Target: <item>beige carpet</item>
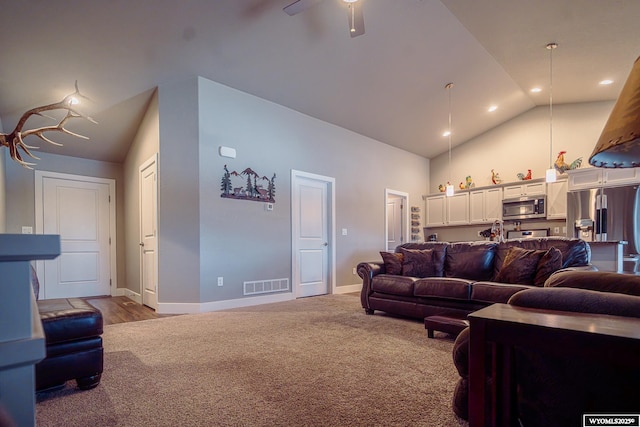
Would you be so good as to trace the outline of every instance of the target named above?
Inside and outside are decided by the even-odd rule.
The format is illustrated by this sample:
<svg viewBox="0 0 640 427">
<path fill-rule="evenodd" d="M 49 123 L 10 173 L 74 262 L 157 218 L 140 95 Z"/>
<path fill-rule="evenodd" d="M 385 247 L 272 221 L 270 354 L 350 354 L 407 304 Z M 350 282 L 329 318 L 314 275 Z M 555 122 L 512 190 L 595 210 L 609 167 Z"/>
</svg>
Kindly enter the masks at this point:
<svg viewBox="0 0 640 427">
<path fill-rule="evenodd" d="M 331 295 L 227 311 L 181 316 L 106 326 L 104 334 L 105 364 L 102 383 L 91 391 L 77 391 L 71 381 L 63 390 L 38 394 L 37 426 L 382 426 L 466 426 L 451 412 L 451 399 L 457 377 L 451 358 L 452 338 L 444 334 L 428 340 L 422 323 L 378 314 L 367 317 L 355 295 Z"/>
</svg>

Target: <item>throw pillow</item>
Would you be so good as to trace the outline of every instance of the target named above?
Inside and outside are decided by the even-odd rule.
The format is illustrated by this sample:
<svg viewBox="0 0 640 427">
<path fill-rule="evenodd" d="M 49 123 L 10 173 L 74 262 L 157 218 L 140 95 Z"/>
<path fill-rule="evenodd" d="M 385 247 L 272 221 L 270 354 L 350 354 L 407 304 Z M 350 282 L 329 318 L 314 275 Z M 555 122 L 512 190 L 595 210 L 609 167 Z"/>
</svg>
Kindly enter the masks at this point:
<svg viewBox="0 0 640 427">
<path fill-rule="evenodd" d="M 431 249 L 420 250 L 399 248 L 400 252 L 403 256 L 402 267 L 402 275 L 406 276 L 422 278 L 427 277 L 432 277 L 436 275 L 436 269 L 433 260 L 433 255 L 434 251 Z"/>
<path fill-rule="evenodd" d="M 562 268 L 562 252 L 555 247 L 550 247 L 543 255 L 539 261 L 534 279 L 534 285 L 540 287 L 544 286 L 545 281 L 549 278 L 552 273 Z"/>
<path fill-rule="evenodd" d="M 513 247 L 508 250 L 501 268 L 495 279 L 496 282 L 515 284 L 533 285 L 539 262 L 546 251 L 540 250 L 532 250 L 522 249 L 518 247 Z"/>
<path fill-rule="evenodd" d="M 402 274 L 402 270 L 403 254 L 399 253 L 385 252 L 380 252 L 385 266 L 385 270 L 386 274 L 400 275 Z"/>
</svg>

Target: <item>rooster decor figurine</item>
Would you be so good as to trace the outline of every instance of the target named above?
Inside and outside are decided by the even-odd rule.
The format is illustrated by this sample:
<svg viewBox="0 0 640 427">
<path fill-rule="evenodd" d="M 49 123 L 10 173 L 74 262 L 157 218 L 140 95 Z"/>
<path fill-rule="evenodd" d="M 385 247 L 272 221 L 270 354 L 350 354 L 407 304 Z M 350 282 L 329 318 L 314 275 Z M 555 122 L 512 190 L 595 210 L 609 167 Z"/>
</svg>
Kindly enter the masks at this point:
<svg viewBox="0 0 640 427">
<path fill-rule="evenodd" d="M 463 190 L 465 189 L 469 189 L 475 187 L 475 185 L 472 180 L 471 176 L 467 176 L 464 182 L 460 182 L 459 184 L 459 188 Z"/>
<path fill-rule="evenodd" d="M 494 171 L 494 169 L 491 169 L 491 180 L 493 184 L 498 184 L 502 183 L 502 180 L 497 172 Z"/>
<path fill-rule="evenodd" d="M 526 175 L 522 173 L 518 173 L 517 176 L 519 180 L 531 180 L 532 178 L 532 174 L 531 169 L 528 169 L 528 171 Z"/>
<path fill-rule="evenodd" d="M 568 170 L 572 170 L 576 169 L 580 167 L 582 162 L 582 157 L 575 160 L 570 164 L 565 163 L 564 156 L 566 153 L 566 151 L 560 151 L 556 160 L 554 164 L 555 169 L 561 174 L 564 174 Z"/>
</svg>

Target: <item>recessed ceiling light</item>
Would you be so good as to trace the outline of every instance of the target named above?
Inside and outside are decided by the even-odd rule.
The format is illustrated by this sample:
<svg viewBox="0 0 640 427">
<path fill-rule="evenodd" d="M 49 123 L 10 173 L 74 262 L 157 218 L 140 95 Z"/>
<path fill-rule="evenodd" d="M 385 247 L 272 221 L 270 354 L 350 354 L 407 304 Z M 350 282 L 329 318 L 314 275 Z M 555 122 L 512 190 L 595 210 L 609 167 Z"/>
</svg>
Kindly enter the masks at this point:
<svg viewBox="0 0 640 427">
<path fill-rule="evenodd" d="M 445 137 L 449 136 L 451 133 L 450 131 L 446 131 L 444 132 L 443 132 L 442 136 Z"/>
<path fill-rule="evenodd" d="M 488 108 L 488 112 L 493 112 L 497 110 L 499 108 L 495 105 L 493 105 Z"/>
<path fill-rule="evenodd" d="M 601 81 L 598 83 L 601 85 L 609 85 L 613 83 L 613 80 L 606 79 Z"/>
<path fill-rule="evenodd" d="M 542 89 L 538 87 L 535 87 L 530 90 L 533 93 L 538 93 L 542 91 Z"/>
</svg>

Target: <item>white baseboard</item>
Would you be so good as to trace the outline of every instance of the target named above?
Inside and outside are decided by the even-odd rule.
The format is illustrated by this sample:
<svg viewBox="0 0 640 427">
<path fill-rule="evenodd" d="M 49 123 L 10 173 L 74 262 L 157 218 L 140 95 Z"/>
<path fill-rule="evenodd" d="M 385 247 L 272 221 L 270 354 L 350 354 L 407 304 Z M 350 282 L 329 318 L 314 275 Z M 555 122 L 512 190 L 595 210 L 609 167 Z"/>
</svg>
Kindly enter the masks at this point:
<svg viewBox="0 0 640 427">
<path fill-rule="evenodd" d="M 362 283 L 350 285 L 343 286 L 339 286 L 334 289 L 334 294 L 341 294 L 357 292 L 361 292 L 362 288 Z"/>
<path fill-rule="evenodd" d="M 293 293 L 279 293 L 277 294 L 244 298 L 231 300 L 204 302 L 206 303 L 158 303 L 157 313 L 162 314 L 188 314 L 217 311 L 227 309 L 247 307 L 257 305 L 286 301 L 294 299 Z"/>
<path fill-rule="evenodd" d="M 200 303 L 166 303 L 158 302 L 158 307 L 156 311 L 159 314 L 189 314 L 216 311 L 235 308 L 239 308 L 285 301 L 295 299 L 293 293 L 279 293 L 271 295 L 267 295 L 237 299 L 220 301 L 215 301 Z M 125 296 L 142 305 L 142 299 L 140 294 L 126 288 L 116 288 L 115 296 Z M 360 292 L 362 288 L 362 284 L 352 284 L 354 285 L 341 286 L 334 288 L 334 294 L 343 294 L 356 292 Z"/>
</svg>

